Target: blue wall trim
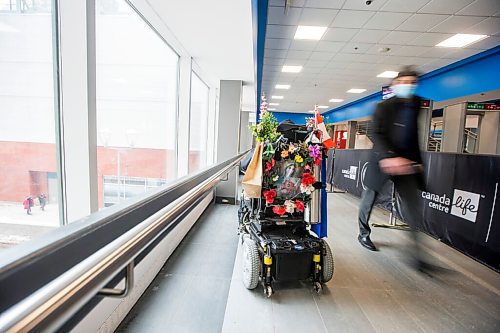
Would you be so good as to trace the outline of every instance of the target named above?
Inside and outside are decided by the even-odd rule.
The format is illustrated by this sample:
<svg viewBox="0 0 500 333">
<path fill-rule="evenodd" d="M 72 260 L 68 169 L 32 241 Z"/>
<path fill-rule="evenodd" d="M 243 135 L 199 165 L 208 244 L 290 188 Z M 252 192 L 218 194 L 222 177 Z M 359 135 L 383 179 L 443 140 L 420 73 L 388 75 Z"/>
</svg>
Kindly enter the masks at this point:
<svg viewBox="0 0 500 333">
<path fill-rule="evenodd" d="M 436 101 L 441 101 L 473 94 L 500 89 L 500 45 L 491 49 L 436 70 L 421 76 L 420 83 L 417 93 L 422 97 Z M 377 102 L 382 100 L 380 91 L 363 98 L 334 109 L 328 111 L 323 114 L 329 117 L 329 121 L 333 123 L 372 115 Z"/>
<path fill-rule="evenodd" d="M 258 123 L 260 116 L 259 118 L 260 97 L 262 89 L 262 79 L 263 69 L 264 53 L 268 11 L 268 0 L 252 0 L 252 14 L 254 42 L 254 59 L 256 59 L 255 70 L 256 94 L 256 120 Z"/>
<path fill-rule="evenodd" d="M 274 117 L 275 116 L 279 123 L 284 120 L 290 120 L 294 122 L 296 124 L 305 124 L 306 120 L 305 118 L 307 117 L 311 117 L 313 115 L 309 113 L 303 113 L 283 112 L 273 112 Z"/>
</svg>

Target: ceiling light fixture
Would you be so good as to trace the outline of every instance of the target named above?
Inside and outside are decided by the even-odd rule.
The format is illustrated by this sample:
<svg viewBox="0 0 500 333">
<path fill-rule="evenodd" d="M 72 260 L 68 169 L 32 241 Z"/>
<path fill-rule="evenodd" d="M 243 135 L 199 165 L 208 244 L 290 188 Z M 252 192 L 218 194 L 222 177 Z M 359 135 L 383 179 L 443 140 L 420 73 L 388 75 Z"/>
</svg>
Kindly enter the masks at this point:
<svg viewBox="0 0 500 333">
<path fill-rule="evenodd" d="M 320 109 L 328 109 L 329 107 L 330 106 L 321 105 L 316 106 Z"/>
<path fill-rule="evenodd" d="M 330 99 L 329 102 L 334 103 L 339 103 L 345 101 L 342 99 L 332 98 L 334 99 Z"/>
<path fill-rule="evenodd" d="M 354 88 L 350 89 L 346 92 L 349 93 L 362 93 L 366 91 L 366 89 Z"/>
<path fill-rule="evenodd" d="M 269 108 L 266 110 L 271 111 L 276 111 L 276 108 Z"/>
<path fill-rule="evenodd" d="M 377 75 L 377 77 L 384 78 L 396 78 L 399 73 L 400 72 L 392 71 L 385 71 Z"/>
<path fill-rule="evenodd" d="M 441 47 L 448 47 L 457 48 L 466 46 L 488 37 L 490 37 L 488 35 L 484 35 L 464 34 L 457 34 L 443 41 L 436 45 L 436 46 Z"/>
<path fill-rule="evenodd" d="M 325 33 L 327 29 L 327 27 L 317 26 L 298 26 L 296 32 L 294 36 L 294 39 L 301 40 L 320 40 L 323 36 Z"/>
<path fill-rule="evenodd" d="M 288 89 L 292 86 L 285 84 L 278 84 L 274 86 L 276 87 L 274 88 L 279 89 Z"/>
<path fill-rule="evenodd" d="M 282 68 L 282 72 L 297 73 L 298 73 L 302 70 L 302 66 L 298 66 L 284 65 Z"/>
<path fill-rule="evenodd" d="M 285 97 L 281 96 L 274 95 L 270 98 L 275 99 L 280 99 L 280 100 L 284 98 Z"/>
<path fill-rule="evenodd" d="M 269 103 L 269 106 L 278 106 L 281 104 L 277 103 Z"/>
</svg>

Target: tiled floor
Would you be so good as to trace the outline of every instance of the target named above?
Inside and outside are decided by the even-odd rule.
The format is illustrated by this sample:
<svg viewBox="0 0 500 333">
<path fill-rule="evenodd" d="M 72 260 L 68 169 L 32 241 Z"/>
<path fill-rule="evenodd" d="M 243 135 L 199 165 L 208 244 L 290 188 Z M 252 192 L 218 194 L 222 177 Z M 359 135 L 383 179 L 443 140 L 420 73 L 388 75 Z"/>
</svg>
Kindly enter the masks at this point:
<svg viewBox="0 0 500 333">
<path fill-rule="evenodd" d="M 428 255 L 428 260 L 444 270 L 428 275 L 417 272 L 407 265 L 405 253 L 409 239 L 406 231 L 375 228 L 371 237 L 381 251 L 369 252 L 356 242 L 357 228 L 356 219 L 358 200 L 346 194 L 329 194 L 329 242 L 334 251 L 335 275 L 318 296 L 307 282 L 276 285 L 276 292 L 271 299 L 265 298 L 260 287 L 252 291 L 246 290 L 241 283 L 241 265 L 236 233 L 236 206 L 215 206 L 206 213 L 189 234 L 119 329 L 124 332 L 302 332 L 500 332 L 500 275 L 430 237 L 423 237 L 422 244 Z M 378 210 L 373 213 L 372 222 L 385 223 L 388 219 L 387 215 Z"/>
</svg>

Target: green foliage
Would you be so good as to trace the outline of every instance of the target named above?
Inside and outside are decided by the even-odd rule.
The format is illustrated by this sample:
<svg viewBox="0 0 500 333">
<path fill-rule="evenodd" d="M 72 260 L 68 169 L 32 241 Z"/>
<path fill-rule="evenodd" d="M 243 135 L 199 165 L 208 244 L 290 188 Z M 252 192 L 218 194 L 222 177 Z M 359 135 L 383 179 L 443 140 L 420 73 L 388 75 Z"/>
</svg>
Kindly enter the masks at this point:
<svg viewBox="0 0 500 333">
<path fill-rule="evenodd" d="M 251 126 L 252 133 L 258 142 L 275 142 L 279 137 L 282 133 L 277 132 L 278 122 L 277 120 L 271 112 L 265 112 L 262 116 L 259 123 Z"/>
</svg>

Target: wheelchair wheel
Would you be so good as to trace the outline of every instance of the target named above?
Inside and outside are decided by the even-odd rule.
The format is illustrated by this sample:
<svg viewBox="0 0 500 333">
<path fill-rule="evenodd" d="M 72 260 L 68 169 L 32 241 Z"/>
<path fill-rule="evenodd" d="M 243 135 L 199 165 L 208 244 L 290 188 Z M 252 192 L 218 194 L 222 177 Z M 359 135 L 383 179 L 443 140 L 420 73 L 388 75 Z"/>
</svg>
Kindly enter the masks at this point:
<svg viewBox="0 0 500 333">
<path fill-rule="evenodd" d="M 255 289 L 257 286 L 259 281 L 260 265 L 260 259 L 258 250 L 256 242 L 250 238 L 245 238 L 242 245 L 243 259 L 242 265 L 243 267 L 242 278 L 244 286 L 248 289 Z"/>
<path fill-rule="evenodd" d="M 323 247 L 324 249 L 322 265 L 322 273 L 323 283 L 325 283 L 331 280 L 333 276 L 334 270 L 334 264 L 333 255 L 331 249 L 326 241 L 323 241 Z"/>
</svg>

